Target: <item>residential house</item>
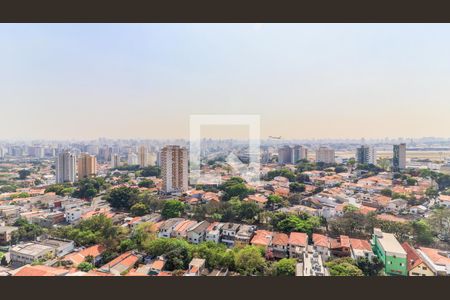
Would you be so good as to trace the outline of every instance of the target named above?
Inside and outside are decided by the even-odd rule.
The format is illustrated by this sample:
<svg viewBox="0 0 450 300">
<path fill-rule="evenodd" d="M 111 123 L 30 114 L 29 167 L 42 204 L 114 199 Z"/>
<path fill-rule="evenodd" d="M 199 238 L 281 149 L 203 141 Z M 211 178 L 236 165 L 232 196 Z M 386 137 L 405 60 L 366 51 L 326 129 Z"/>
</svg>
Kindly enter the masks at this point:
<svg viewBox="0 0 450 300">
<path fill-rule="evenodd" d="M 450 195 L 446 195 L 440 194 L 442 195 L 439 195 L 437 203 L 442 206 L 447 207 L 445 208 L 450 208 Z"/>
<path fill-rule="evenodd" d="M 298 263 L 296 266 L 296 276 L 329 276 L 328 270 L 325 268 L 324 263 L 323 256 L 319 253 L 312 247 L 308 246 L 306 251 L 303 253 L 302 263 Z"/>
<path fill-rule="evenodd" d="M 197 244 L 202 242 L 205 241 L 206 231 L 210 225 L 210 223 L 206 221 L 201 221 L 203 222 L 198 223 L 189 229 L 188 228 L 187 234 L 187 238 L 190 243 L 192 243 Z"/>
<path fill-rule="evenodd" d="M 69 274 L 70 270 L 61 268 L 56 268 L 44 265 L 26 265 L 22 267 L 17 269 L 12 272 L 12 276 L 65 276 Z"/>
<path fill-rule="evenodd" d="M 406 251 L 407 255 L 407 263 L 408 275 L 411 276 L 435 276 L 435 274 L 430 267 L 426 264 L 424 260 L 422 260 L 420 256 L 414 248 L 409 243 L 405 242 L 401 244 L 404 250 Z"/>
<path fill-rule="evenodd" d="M 292 258 L 303 258 L 303 253 L 305 252 L 308 245 L 308 237 L 306 233 L 295 232 L 291 232 L 289 236 L 288 244 L 289 252 L 289 257 Z"/>
<path fill-rule="evenodd" d="M 212 241 L 216 243 L 219 243 L 220 241 L 221 233 L 221 229 L 224 224 L 223 223 L 215 222 L 213 223 L 211 223 L 206 230 L 205 235 L 205 240 L 208 241 Z"/>
<path fill-rule="evenodd" d="M 186 220 L 177 224 L 173 229 L 172 234 L 171 232 L 171 237 L 177 238 L 181 238 L 186 239 L 187 237 L 187 232 L 197 224 L 197 221 L 190 220 Z"/>
<path fill-rule="evenodd" d="M 82 262 L 86 261 L 88 259 L 92 259 L 92 264 L 96 266 L 101 262 L 103 253 L 106 250 L 104 246 L 100 245 L 94 245 L 77 252 L 72 253 L 65 256 L 62 260 L 64 261 L 68 261 L 72 262 L 73 266 L 76 267 Z"/>
<path fill-rule="evenodd" d="M 74 250 L 75 246 L 75 245 L 74 241 L 64 239 L 56 238 L 51 237 L 40 241 L 40 244 L 53 247 L 55 249 L 55 253 L 54 251 L 56 257 L 62 257 L 70 253 Z"/>
<path fill-rule="evenodd" d="M 313 233 L 312 238 L 315 251 L 316 251 L 322 256 L 323 260 L 323 261 L 327 261 L 331 255 L 330 250 L 330 242 L 328 237 L 324 235 L 315 233 Z"/>
<path fill-rule="evenodd" d="M 442 251 L 438 249 L 423 247 L 418 247 L 417 251 L 426 264 L 429 266 L 433 273 L 439 276 L 450 276 L 450 252 L 446 251 Z"/>
<path fill-rule="evenodd" d="M 350 238 L 351 257 L 356 260 L 356 259 L 361 258 L 366 258 L 370 260 L 372 260 L 375 255 L 372 250 L 372 248 L 369 242 L 365 240 L 360 239 Z"/>
<path fill-rule="evenodd" d="M 330 251 L 333 256 L 338 257 L 344 257 L 351 256 L 350 241 L 349 237 L 344 235 L 340 235 L 338 238 L 334 239 L 329 238 L 330 246 Z"/>
<path fill-rule="evenodd" d="M 173 229 L 180 223 L 186 220 L 182 218 L 173 218 L 165 221 L 159 228 L 158 237 L 163 237 L 167 238 L 171 237 Z"/>
<path fill-rule="evenodd" d="M 258 195 L 254 194 L 256 195 L 250 195 L 246 198 L 243 200 L 246 201 L 251 202 L 257 204 L 260 208 L 264 208 L 266 204 L 268 201 L 267 197 L 266 197 L 263 195 Z"/>
<path fill-rule="evenodd" d="M 150 264 L 149 275 L 157 275 L 162 272 L 166 263 L 166 260 L 162 257 L 160 256 Z"/>
<path fill-rule="evenodd" d="M 205 259 L 195 258 L 193 258 L 189 264 L 187 272 L 183 275 L 186 276 L 200 276 L 204 270 L 206 261 Z"/>
<path fill-rule="evenodd" d="M 140 259 L 140 257 L 134 254 L 134 253 L 130 251 L 122 254 L 110 262 L 101 267 L 99 270 L 104 272 L 108 272 L 115 275 L 123 275 L 125 274 L 133 268 Z"/>
<path fill-rule="evenodd" d="M 28 242 L 30 243 L 19 244 L 15 246 L 10 249 L 10 258 L 12 263 L 21 265 L 30 264 L 36 261 L 41 260 L 46 260 L 55 256 L 55 248 L 51 246 L 43 245 L 38 243 L 32 242 Z"/>
<path fill-rule="evenodd" d="M 395 213 L 399 213 L 401 211 L 406 209 L 408 205 L 408 201 L 400 198 L 399 199 L 395 199 L 389 202 L 386 208 L 385 207 L 386 211 L 387 211 Z"/>
<path fill-rule="evenodd" d="M 221 231 L 221 242 L 226 244 L 228 246 L 234 246 L 235 239 L 238 231 L 241 225 L 240 224 L 230 223 L 226 223 L 222 226 Z"/>
<path fill-rule="evenodd" d="M 385 268 L 385 273 L 388 275 L 400 275 L 405 276 L 408 274 L 407 265 L 407 254 L 401 245 L 397 240 L 393 234 L 389 233 L 384 233 L 379 229 L 375 227 L 373 237 L 371 241 L 373 251 L 384 264 Z"/>
<path fill-rule="evenodd" d="M 0 244 L 6 244 L 10 242 L 11 240 L 12 233 L 18 230 L 18 227 L 10 226 L 0 226 Z"/>
<path fill-rule="evenodd" d="M 265 230 L 258 230 L 254 232 L 256 233 L 255 234 L 251 240 L 250 244 L 255 246 L 259 246 L 265 248 L 263 249 L 267 249 L 271 244 L 273 236 L 273 232 L 272 232 Z"/>
<path fill-rule="evenodd" d="M 256 226 L 248 225 L 245 224 L 241 225 L 236 235 L 235 240 L 235 244 L 248 245 L 253 236 L 256 229 Z"/>
<path fill-rule="evenodd" d="M 274 258 L 285 258 L 288 256 L 289 246 L 289 237 L 288 235 L 284 233 L 279 233 L 277 232 L 273 234 L 273 237 L 270 245 L 269 248 Z"/>
</svg>

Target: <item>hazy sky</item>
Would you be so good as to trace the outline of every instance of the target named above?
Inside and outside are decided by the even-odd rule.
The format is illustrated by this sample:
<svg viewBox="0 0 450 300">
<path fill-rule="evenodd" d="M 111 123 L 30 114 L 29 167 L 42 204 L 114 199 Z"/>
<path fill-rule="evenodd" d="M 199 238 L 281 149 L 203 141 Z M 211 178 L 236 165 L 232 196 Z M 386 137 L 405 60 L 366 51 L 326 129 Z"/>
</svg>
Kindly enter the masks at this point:
<svg viewBox="0 0 450 300">
<path fill-rule="evenodd" d="M 146 138 L 187 137 L 189 133 L 189 114 L 260 114 L 262 138 L 273 135 L 289 138 L 350 138 L 450 136 L 450 24 L 440 24 L 185 24 L 0 24 L 0 138 L 96 138 L 100 136 L 115 138 Z M 220 136 L 234 131 L 222 130 Z"/>
</svg>

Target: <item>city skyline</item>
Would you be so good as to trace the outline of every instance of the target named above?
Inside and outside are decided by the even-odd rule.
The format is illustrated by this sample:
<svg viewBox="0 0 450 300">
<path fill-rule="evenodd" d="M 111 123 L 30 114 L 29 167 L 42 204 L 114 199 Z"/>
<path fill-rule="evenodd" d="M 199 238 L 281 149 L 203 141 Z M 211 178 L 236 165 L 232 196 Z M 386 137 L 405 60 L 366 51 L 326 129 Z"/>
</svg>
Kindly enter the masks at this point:
<svg viewBox="0 0 450 300">
<path fill-rule="evenodd" d="M 280 136 L 286 139 L 348 139 L 398 137 L 448 136 L 450 103 L 447 98 L 450 93 L 446 80 L 450 74 L 449 42 L 441 37 L 450 34 L 450 26 L 446 24 L 235 24 L 228 25 L 211 24 L 3 24 L 0 28 L 1 50 L 0 95 L 3 115 L 0 119 L 0 139 L 94 139 L 102 135 L 114 139 L 123 138 L 187 138 L 189 134 L 189 117 L 193 114 L 257 114 L 261 116 L 261 138 Z M 212 136 L 222 138 L 245 135 L 243 128 L 209 130 Z"/>
</svg>

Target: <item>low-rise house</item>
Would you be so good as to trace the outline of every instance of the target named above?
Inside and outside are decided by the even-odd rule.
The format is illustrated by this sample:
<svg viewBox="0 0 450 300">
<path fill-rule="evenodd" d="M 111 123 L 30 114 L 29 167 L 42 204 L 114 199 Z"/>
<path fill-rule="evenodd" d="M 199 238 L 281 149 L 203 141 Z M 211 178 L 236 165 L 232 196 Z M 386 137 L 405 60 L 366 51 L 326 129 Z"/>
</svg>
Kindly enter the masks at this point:
<svg viewBox="0 0 450 300">
<path fill-rule="evenodd" d="M 308 237 L 306 233 L 295 232 L 291 232 L 289 236 L 288 244 L 289 252 L 289 257 L 299 259 L 303 258 L 303 254 L 306 250 L 308 245 Z"/>
<path fill-rule="evenodd" d="M 405 242 L 402 245 L 403 249 L 406 251 L 407 255 L 407 264 L 408 276 L 434 276 L 436 275 L 432 270 L 419 255 L 415 249 L 409 243 Z"/>
<path fill-rule="evenodd" d="M 437 203 L 442 206 L 447 207 L 445 208 L 450 208 L 450 195 L 446 195 L 440 194 L 442 195 L 439 195 Z"/>
<path fill-rule="evenodd" d="M 65 219 L 65 214 L 62 212 L 53 212 L 42 215 L 33 217 L 32 218 L 31 223 L 37 224 L 43 227 L 49 228 L 56 224 L 64 223 Z"/>
<path fill-rule="evenodd" d="M 385 207 L 386 211 L 387 211 L 395 213 L 398 213 L 403 210 L 407 208 L 408 204 L 408 201 L 400 198 L 399 199 L 395 199 L 389 202 L 386 208 Z"/>
<path fill-rule="evenodd" d="M 20 244 L 15 246 L 10 249 L 10 258 L 12 263 L 22 265 L 30 264 L 36 261 L 42 260 L 46 260 L 55 256 L 55 248 L 51 246 L 43 245 L 38 243 L 32 242 L 28 242 L 30 243 Z"/>
<path fill-rule="evenodd" d="M 200 276 L 201 274 L 205 268 L 205 266 L 206 260 L 204 259 L 197 258 L 193 258 L 191 262 L 189 264 L 187 272 L 183 275 L 186 276 Z"/>
<path fill-rule="evenodd" d="M 387 275 L 400 275 L 405 276 L 408 274 L 407 267 L 407 254 L 401 245 L 397 240 L 393 234 L 389 233 L 384 233 L 379 229 L 375 227 L 373 237 L 371 243 L 373 251 L 384 264 L 385 267 L 384 270 Z"/>
<path fill-rule="evenodd" d="M 149 275 L 157 275 L 162 272 L 166 263 L 166 260 L 162 257 L 158 257 L 157 259 L 153 261 L 150 265 L 149 271 Z"/>
<path fill-rule="evenodd" d="M 6 220 L 11 219 L 16 219 L 19 217 L 20 213 L 20 207 L 12 205 L 3 205 L 1 206 L 0 207 L 0 217 L 1 217 Z"/>
<path fill-rule="evenodd" d="M 235 239 L 238 231 L 241 225 L 240 224 L 230 223 L 226 223 L 222 226 L 221 231 L 221 242 L 226 244 L 228 246 L 234 246 Z"/>
<path fill-rule="evenodd" d="M 13 275 L 11 276 L 65 276 L 69 274 L 70 270 L 61 268 L 56 268 L 44 265 L 26 265 L 22 267 L 13 271 Z"/>
<path fill-rule="evenodd" d="M 187 232 L 197 224 L 197 221 L 189 220 L 185 220 L 185 221 L 178 223 L 174 228 L 172 232 L 171 237 L 179 238 L 183 238 L 186 239 L 187 237 Z"/>
<path fill-rule="evenodd" d="M 271 244 L 273 236 L 273 232 L 272 232 L 265 230 L 258 230 L 254 232 L 256 233 L 255 234 L 251 240 L 250 244 L 254 246 L 259 246 L 265 248 L 263 249 L 267 249 Z"/>
<path fill-rule="evenodd" d="M 72 208 L 65 211 L 65 218 L 67 223 L 72 224 L 78 222 L 86 212 L 87 212 L 93 209 L 89 207 L 74 207 L 76 208 Z"/>
<path fill-rule="evenodd" d="M 13 232 L 17 231 L 18 229 L 18 227 L 10 226 L 0 226 L 0 244 L 5 244 L 10 243 Z"/>
<path fill-rule="evenodd" d="M 415 206 L 411 206 L 409 210 L 410 214 L 414 214 L 416 215 L 421 214 L 421 215 L 426 213 L 427 209 L 428 211 L 427 207 L 426 207 L 422 205 L 419 205 Z"/>
<path fill-rule="evenodd" d="M 241 225 L 236 235 L 235 240 L 235 244 L 237 244 L 248 245 L 253 236 L 256 229 L 256 226 L 248 225 L 244 224 L 242 225 Z"/>
<path fill-rule="evenodd" d="M 100 271 L 107 272 L 108 272 L 115 275 L 123 275 L 125 274 L 133 268 L 138 261 L 139 261 L 140 257 L 134 254 L 134 253 L 130 251 L 122 254 L 110 262 L 106 264 L 100 268 Z"/>
<path fill-rule="evenodd" d="M 188 228 L 187 234 L 187 238 L 190 243 L 192 243 L 197 244 L 202 242 L 205 241 L 206 231 L 210 225 L 210 223 L 206 221 L 201 221 L 203 222 L 198 223 L 189 229 Z"/>
<path fill-rule="evenodd" d="M 263 195 L 258 195 L 254 194 L 256 195 L 250 195 L 246 198 L 243 200 L 246 201 L 251 202 L 256 204 L 261 208 L 265 207 L 265 206 L 268 201 L 267 197 L 266 197 Z"/>
<path fill-rule="evenodd" d="M 103 253 L 106 251 L 105 247 L 101 245 L 96 245 L 89 247 L 77 252 L 72 253 L 65 256 L 62 260 L 64 261 L 68 261 L 72 262 L 73 266 L 75 267 L 79 265 L 80 263 L 85 261 L 89 258 L 93 260 L 92 261 L 93 265 L 97 265 L 101 262 Z"/>
<path fill-rule="evenodd" d="M 201 198 L 202 202 L 206 203 L 213 202 L 220 202 L 220 199 L 218 194 L 213 192 L 205 192 Z"/>
<path fill-rule="evenodd" d="M 348 236 L 342 235 L 341 235 L 336 239 L 329 239 L 330 245 L 331 254 L 336 257 L 343 257 L 350 256 L 351 254 L 350 244 L 350 240 Z"/>
<path fill-rule="evenodd" d="M 372 260 L 375 255 L 372 250 L 372 248 L 369 242 L 365 240 L 360 239 L 350 238 L 351 257 L 356 260 L 356 259 L 361 258 L 366 258 L 370 260 Z"/>
<path fill-rule="evenodd" d="M 212 222 L 206 230 L 205 239 L 207 241 L 211 241 L 217 243 L 221 242 L 220 241 L 221 235 L 221 228 L 222 228 L 224 224 L 223 223 L 215 222 L 213 224 Z"/>
<path fill-rule="evenodd" d="M 287 234 L 283 233 L 278 233 L 278 232 L 274 234 L 269 248 L 274 258 L 284 258 L 288 256 L 289 244 L 289 237 Z"/>
<path fill-rule="evenodd" d="M 159 230 L 158 237 L 165 237 L 167 238 L 171 237 L 173 229 L 180 223 L 186 220 L 182 218 L 173 218 L 167 220 L 160 226 Z"/>
<path fill-rule="evenodd" d="M 313 233 L 312 238 L 315 251 L 319 253 L 322 257 L 323 261 L 327 261 L 331 255 L 330 250 L 330 245 L 329 238 L 326 236 L 321 234 Z"/>
<path fill-rule="evenodd" d="M 442 251 L 437 249 L 424 247 L 419 247 L 417 251 L 426 264 L 430 267 L 433 273 L 439 276 L 450 276 L 450 252 L 446 251 Z"/>
<path fill-rule="evenodd" d="M 54 251 L 56 257 L 62 257 L 70 253 L 74 250 L 75 246 L 75 245 L 74 241 L 64 239 L 56 238 L 47 238 L 47 239 L 40 241 L 40 244 L 52 247 L 55 249 L 55 253 Z"/>
</svg>

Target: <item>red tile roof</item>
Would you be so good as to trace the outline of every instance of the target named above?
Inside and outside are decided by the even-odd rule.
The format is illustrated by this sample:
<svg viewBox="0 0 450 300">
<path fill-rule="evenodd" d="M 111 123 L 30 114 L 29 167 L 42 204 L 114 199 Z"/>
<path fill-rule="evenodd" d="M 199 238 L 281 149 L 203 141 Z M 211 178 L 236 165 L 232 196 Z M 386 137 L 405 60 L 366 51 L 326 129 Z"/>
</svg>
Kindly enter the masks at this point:
<svg viewBox="0 0 450 300">
<path fill-rule="evenodd" d="M 25 265 L 16 272 L 13 276 L 62 276 L 68 273 L 69 273 L 69 271 L 65 269 L 51 267 L 43 265 L 36 265 L 34 266 L 30 265 Z"/>
<path fill-rule="evenodd" d="M 258 230 L 255 232 L 255 236 L 252 238 L 251 243 L 253 245 L 263 246 L 265 247 L 269 245 L 270 245 L 272 238 L 273 233 L 269 231 L 263 230 Z"/>
<path fill-rule="evenodd" d="M 431 248 L 422 247 L 418 248 L 425 254 L 437 265 L 450 265 L 450 258 L 447 257 L 440 254 L 440 250 Z"/>
<path fill-rule="evenodd" d="M 407 263 L 408 271 L 412 270 L 414 268 L 419 265 L 423 262 L 422 260 L 415 249 L 409 244 L 410 243 L 405 242 L 401 244 L 401 245 L 407 254 Z"/>
<path fill-rule="evenodd" d="M 312 239 L 313 239 L 314 246 L 319 246 L 328 248 L 330 247 L 329 238 L 326 236 L 321 234 L 313 233 Z"/>
<path fill-rule="evenodd" d="M 359 250 L 372 251 L 372 248 L 369 242 L 365 240 L 360 239 L 350 238 L 350 244 L 353 249 Z"/>
<path fill-rule="evenodd" d="M 272 242 L 273 245 L 286 246 L 288 245 L 289 238 L 287 234 L 283 233 L 275 233 L 273 237 Z"/>
<path fill-rule="evenodd" d="M 291 232 L 289 236 L 289 244 L 294 245 L 296 245 L 306 247 L 308 243 L 308 237 L 306 233 L 295 232 Z"/>
</svg>

